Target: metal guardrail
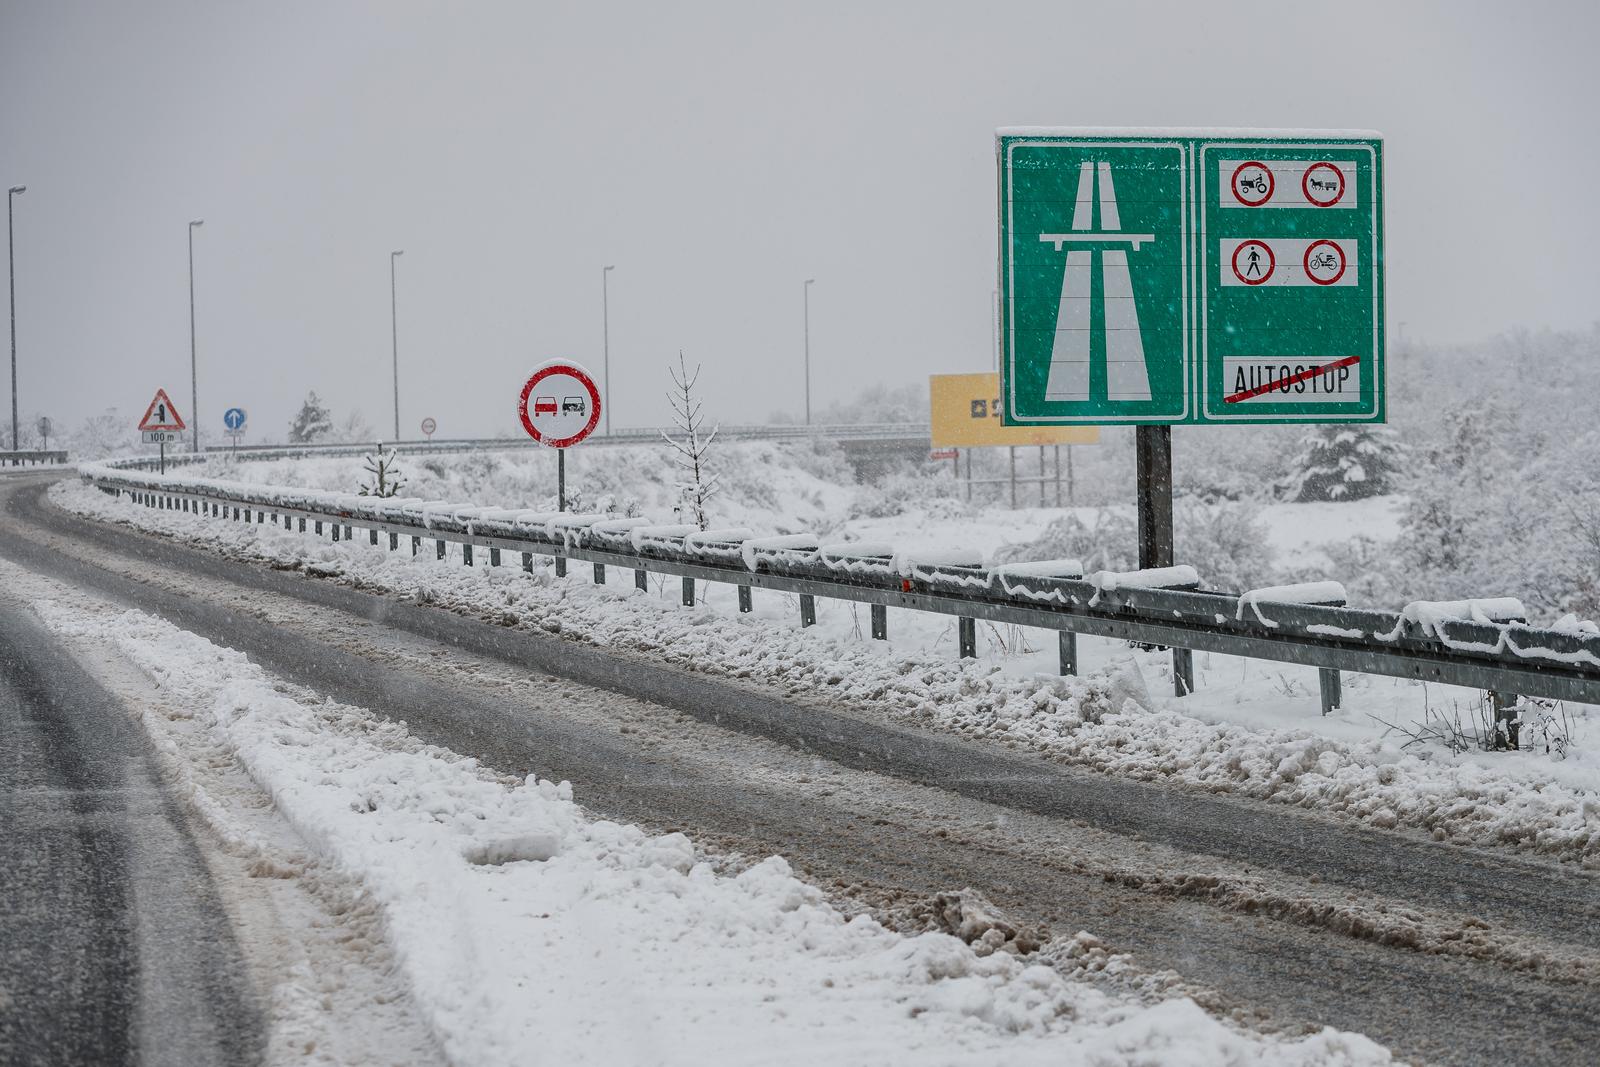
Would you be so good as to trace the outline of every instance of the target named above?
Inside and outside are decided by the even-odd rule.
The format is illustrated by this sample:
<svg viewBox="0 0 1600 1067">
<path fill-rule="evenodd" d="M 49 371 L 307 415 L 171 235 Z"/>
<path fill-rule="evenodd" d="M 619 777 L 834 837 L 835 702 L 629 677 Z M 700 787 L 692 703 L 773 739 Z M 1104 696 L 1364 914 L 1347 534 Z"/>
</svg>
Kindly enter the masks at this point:
<svg viewBox="0 0 1600 1067">
<path fill-rule="evenodd" d="M 631 569 L 642 589 L 647 572 L 677 575 L 684 580 L 684 601 L 692 604 L 696 580 L 739 586 L 740 610 L 749 610 L 751 588 L 798 593 L 803 625 L 815 620 L 815 597 L 871 604 L 873 637 L 886 638 L 889 606 L 956 616 L 962 656 L 975 655 L 975 619 L 1057 630 L 1062 674 L 1076 673 L 1078 633 L 1172 648 L 1177 695 L 1193 691 L 1192 650 L 1318 667 L 1324 713 L 1340 704 L 1339 671 L 1351 671 L 1459 685 L 1489 691 L 1500 719 L 1509 720 L 1518 694 L 1600 704 L 1600 631 L 1531 627 L 1514 618 L 1515 600 L 1413 605 L 1400 613 L 1296 601 L 1294 589 L 1238 594 L 1200 590 L 1194 582 L 1154 574 L 1086 576 L 1030 566 L 987 568 L 897 556 L 883 546 L 818 546 L 801 538 L 751 538 L 741 530 L 718 540 L 682 527 L 647 527 L 642 521 L 298 490 L 138 473 L 121 466 L 89 464 L 82 467 L 84 479 L 113 494 L 130 494 L 137 503 L 261 523 L 332 525 L 334 540 L 365 528 L 373 545 L 386 533 L 391 551 L 409 536 L 413 555 L 430 539 L 443 559 L 448 542 L 462 544 L 464 563 L 474 565 L 473 547 L 488 549 L 490 566 L 499 565 L 502 552 L 520 553 L 523 567 L 531 571 L 534 556 L 555 556 L 558 575 L 570 559 L 592 563 L 596 582 L 604 582 L 607 568 Z"/>
<path fill-rule="evenodd" d="M 66 464 L 69 456 L 65 450 L 0 450 L 0 467 L 7 467 Z"/>
</svg>

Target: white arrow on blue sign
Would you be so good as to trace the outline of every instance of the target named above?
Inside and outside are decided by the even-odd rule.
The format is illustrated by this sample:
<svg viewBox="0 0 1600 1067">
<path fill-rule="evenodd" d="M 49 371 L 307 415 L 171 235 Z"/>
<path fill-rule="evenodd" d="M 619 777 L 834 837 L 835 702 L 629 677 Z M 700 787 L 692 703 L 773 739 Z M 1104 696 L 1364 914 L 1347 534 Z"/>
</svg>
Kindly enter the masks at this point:
<svg viewBox="0 0 1600 1067">
<path fill-rule="evenodd" d="M 226 409 L 223 418 L 226 428 L 231 431 L 237 431 L 243 429 L 247 420 L 247 414 L 245 410 L 237 407 Z"/>
</svg>

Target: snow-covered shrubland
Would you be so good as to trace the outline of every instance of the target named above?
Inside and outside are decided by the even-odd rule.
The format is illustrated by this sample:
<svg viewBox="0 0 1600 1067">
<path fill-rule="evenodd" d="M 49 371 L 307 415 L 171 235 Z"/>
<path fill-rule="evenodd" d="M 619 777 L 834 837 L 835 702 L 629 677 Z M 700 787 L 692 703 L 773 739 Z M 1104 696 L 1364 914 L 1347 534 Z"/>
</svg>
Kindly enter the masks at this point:
<svg viewBox="0 0 1600 1067">
<path fill-rule="evenodd" d="M 276 680 L 241 655 L 135 611 L 115 612 L 66 596 L 35 601 L 35 609 L 58 635 L 127 656 L 165 695 L 142 710 L 144 726 L 226 848 L 292 878 L 316 864 L 354 881 L 381 914 L 383 932 L 418 1011 L 449 1062 L 489 1066 L 539 1060 L 567 1064 L 814 1063 L 823 1053 L 830 1063 L 1138 1065 L 1175 1062 L 1350 1067 L 1391 1062 L 1387 1052 L 1361 1036 L 1329 1030 L 1297 1039 L 1265 1037 L 1228 1028 L 1185 998 L 1148 1005 L 1063 976 L 1051 967 L 938 932 L 903 936 L 862 915 L 847 919 L 778 856 L 726 875 L 679 832 L 658 836 L 587 815 L 578 805 L 583 786 L 499 775 L 456 753 L 419 743 L 399 724 Z M 207 795 L 208 774 L 227 763 L 239 766 L 296 832 L 310 854 L 287 866 L 231 815 L 232 802 Z"/>
<path fill-rule="evenodd" d="M 1189 703 L 1153 698 L 1139 679 L 1139 666 L 1161 662 L 1120 654 L 1111 671 L 1074 678 L 1006 672 L 989 660 L 950 662 L 946 621 L 899 615 L 927 636 L 917 647 L 889 646 L 863 639 L 858 618 L 854 628 L 796 630 L 791 612 L 745 616 L 723 613 L 704 603 L 688 611 L 636 591 L 502 569 L 472 568 L 353 543 L 329 543 L 271 526 L 248 525 L 138 507 L 74 482 L 53 488 L 55 499 L 84 513 L 168 532 L 250 557 L 407 595 L 475 615 L 613 649 L 629 649 L 692 670 L 753 681 L 788 692 L 827 699 L 916 726 L 1030 748 L 1064 761 L 1148 780 L 1169 779 L 1210 790 L 1334 812 L 1379 828 L 1406 827 L 1464 843 L 1511 845 L 1600 866 L 1600 776 L 1586 759 L 1555 767 L 1525 759 L 1493 765 L 1407 753 L 1373 726 L 1335 738 L 1309 730 L 1205 720 L 1186 713 Z M 1202 701 L 1194 706 L 1219 717 L 1222 710 Z"/>
</svg>

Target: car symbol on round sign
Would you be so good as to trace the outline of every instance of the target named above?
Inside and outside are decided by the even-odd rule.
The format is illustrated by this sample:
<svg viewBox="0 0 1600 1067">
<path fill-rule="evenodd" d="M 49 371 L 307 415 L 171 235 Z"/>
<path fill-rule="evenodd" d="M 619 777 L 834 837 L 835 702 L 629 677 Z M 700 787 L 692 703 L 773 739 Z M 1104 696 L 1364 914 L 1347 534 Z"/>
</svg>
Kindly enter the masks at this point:
<svg viewBox="0 0 1600 1067">
<path fill-rule="evenodd" d="M 1347 268 L 1347 258 L 1344 249 L 1335 241 L 1323 239 L 1313 242 L 1306 248 L 1303 261 L 1303 266 L 1306 276 L 1314 283 L 1325 286 L 1337 283 L 1343 276 Z"/>
<path fill-rule="evenodd" d="M 1262 241 L 1253 239 L 1240 242 L 1233 251 L 1231 265 L 1233 272 L 1240 282 L 1252 286 L 1264 284 L 1272 275 L 1275 269 L 1275 257 L 1269 245 Z"/>
<path fill-rule="evenodd" d="M 1230 183 L 1233 195 L 1239 203 L 1249 207 L 1262 206 L 1270 200 L 1275 189 L 1275 179 L 1270 169 L 1264 163 L 1257 161 L 1245 161 L 1234 170 Z"/>
<path fill-rule="evenodd" d="M 436 421 L 432 416 L 423 418 L 420 427 L 423 433 L 431 438 L 432 434 L 436 431 L 437 425 Z"/>
<path fill-rule="evenodd" d="M 1327 162 L 1317 162 L 1308 167 L 1302 176 L 1302 192 L 1308 202 L 1317 207 L 1330 207 L 1336 205 L 1345 194 L 1345 174 L 1339 167 Z"/>
<path fill-rule="evenodd" d="M 536 441 L 552 448 L 565 448 L 580 442 L 592 432 L 598 423 L 601 410 L 601 397 L 597 386 L 585 369 L 571 362 L 558 361 L 545 364 L 534 371 L 522 388 L 517 412 L 524 429 Z"/>
</svg>

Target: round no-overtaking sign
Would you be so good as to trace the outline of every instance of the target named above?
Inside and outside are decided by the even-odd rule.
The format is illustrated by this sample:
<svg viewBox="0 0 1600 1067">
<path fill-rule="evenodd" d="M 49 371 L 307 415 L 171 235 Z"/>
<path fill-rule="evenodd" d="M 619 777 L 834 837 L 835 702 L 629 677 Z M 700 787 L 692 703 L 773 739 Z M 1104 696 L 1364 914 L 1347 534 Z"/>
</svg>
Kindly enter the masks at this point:
<svg viewBox="0 0 1600 1067">
<path fill-rule="evenodd" d="M 598 388 L 586 370 L 574 363 L 557 361 L 547 363 L 535 370 L 524 385 L 519 399 L 518 414 L 524 429 L 535 440 L 550 447 L 565 448 L 578 443 L 590 434 L 598 423 L 601 411 L 601 398 Z"/>
</svg>

